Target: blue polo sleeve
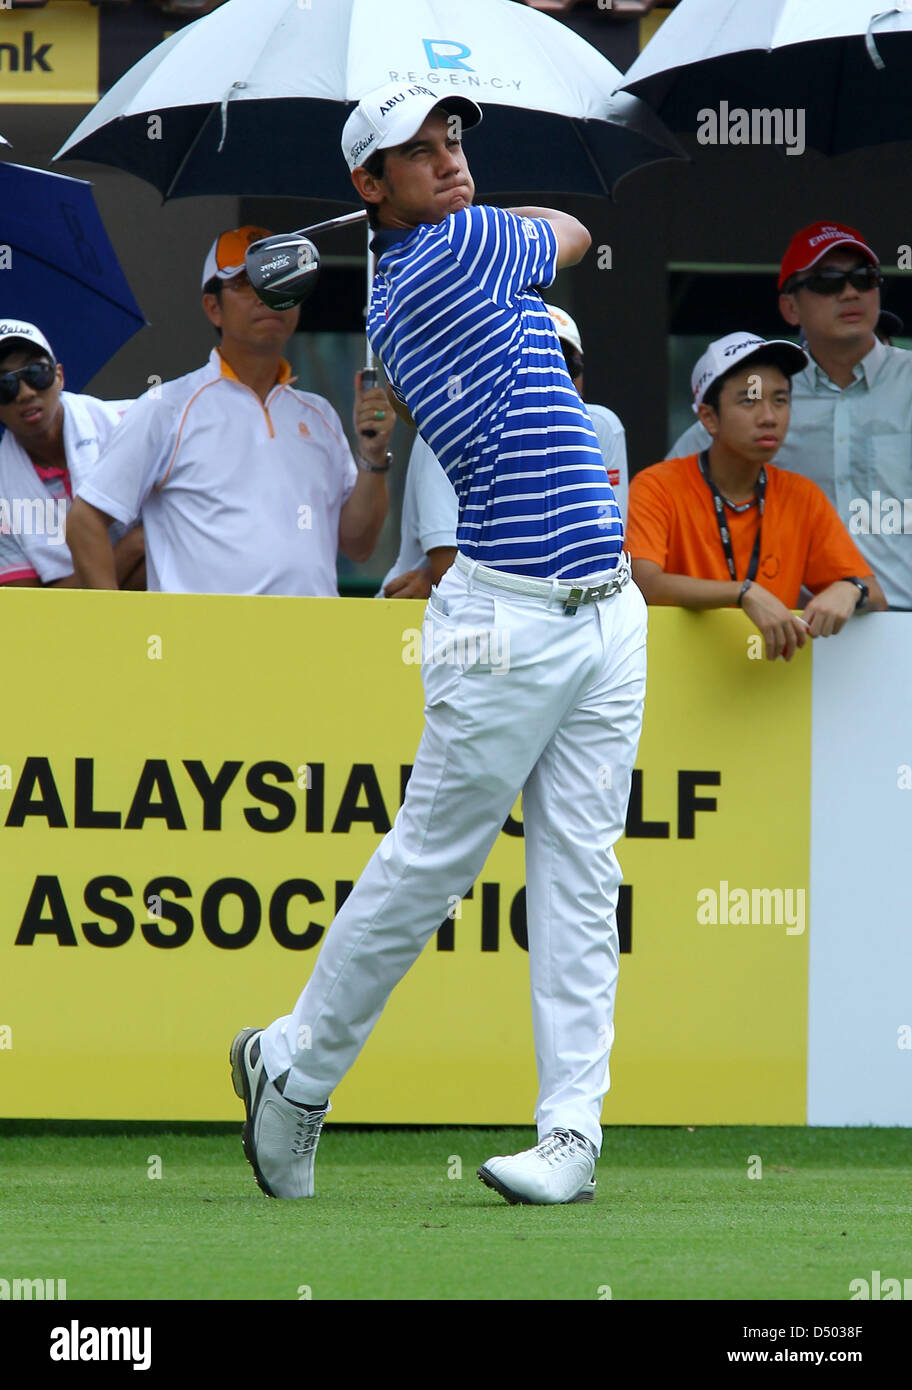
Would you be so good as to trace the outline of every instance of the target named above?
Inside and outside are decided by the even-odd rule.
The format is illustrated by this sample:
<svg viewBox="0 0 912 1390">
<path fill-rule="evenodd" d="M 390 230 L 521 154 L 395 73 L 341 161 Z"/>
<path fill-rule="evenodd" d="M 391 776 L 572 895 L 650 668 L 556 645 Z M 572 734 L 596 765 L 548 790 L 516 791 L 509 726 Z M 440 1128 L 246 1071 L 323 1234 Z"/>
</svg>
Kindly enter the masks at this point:
<svg viewBox="0 0 912 1390">
<path fill-rule="evenodd" d="M 557 236 L 549 222 L 542 219 L 519 217 L 501 209 L 482 205 L 467 208 L 449 216 L 444 225 L 451 251 L 464 271 L 485 295 L 499 305 L 511 304 L 522 291 L 552 284 L 557 272 L 558 247 Z"/>
</svg>

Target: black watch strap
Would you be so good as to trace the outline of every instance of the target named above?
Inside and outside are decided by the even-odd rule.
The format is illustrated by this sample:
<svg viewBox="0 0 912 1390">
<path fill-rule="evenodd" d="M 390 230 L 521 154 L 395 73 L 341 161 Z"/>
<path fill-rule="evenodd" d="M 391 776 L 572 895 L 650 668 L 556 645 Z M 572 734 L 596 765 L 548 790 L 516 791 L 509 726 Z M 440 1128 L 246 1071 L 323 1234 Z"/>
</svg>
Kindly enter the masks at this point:
<svg viewBox="0 0 912 1390">
<path fill-rule="evenodd" d="M 389 471 L 393 460 L 393 453 L 387 450 L 384 465 L 373 465 L 359 454 L 356 462 L 359 470 L 363 472 L 380 473 L 385 473 Z"/>
<path fill-rule="evenodd" d="M 869 594 L 868 586 L 859 578 L 855 576 L 846 576 L 844 582 L 851 582 L 859 589 L 859 598 L 856 604 L 856 611 L 867 601 Z"/>
</svg>

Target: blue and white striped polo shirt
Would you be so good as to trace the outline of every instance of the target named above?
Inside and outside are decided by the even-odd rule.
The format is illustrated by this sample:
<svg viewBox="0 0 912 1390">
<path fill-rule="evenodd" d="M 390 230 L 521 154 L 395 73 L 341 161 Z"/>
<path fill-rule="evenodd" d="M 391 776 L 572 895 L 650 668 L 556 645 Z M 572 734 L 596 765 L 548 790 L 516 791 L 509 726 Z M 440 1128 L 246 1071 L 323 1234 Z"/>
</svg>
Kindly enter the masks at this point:
<svg viewBox="0 0 912 1390">
<path fill-rule="evenodd" d="M 547 220 L 519 218 L 496 207 L 474 206 L 449 215 L 441 224 L 378 233 L 372 243 L 379 256 L 367 324 L 368 337 L 392 384 L 453 483 L 459 503 L 457 546 L 471 559 L 529 577 L 580 580 L 614 569 L 622 550 L 623 527 L 590 417 L 569 376 L 554 325 L 535 286 L 550 286 L 556 274 L 558 249 L 555 233 Z"/>
</svg>

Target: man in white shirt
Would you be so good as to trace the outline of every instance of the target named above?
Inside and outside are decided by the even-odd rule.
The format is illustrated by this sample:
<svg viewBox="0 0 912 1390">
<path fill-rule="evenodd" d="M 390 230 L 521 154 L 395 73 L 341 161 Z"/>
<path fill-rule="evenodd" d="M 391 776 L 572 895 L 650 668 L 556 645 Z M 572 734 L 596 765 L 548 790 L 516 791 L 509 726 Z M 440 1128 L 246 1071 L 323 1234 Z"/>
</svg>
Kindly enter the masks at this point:
<svg viewBox="0 0 912 1390">
<path fill-rule="evenodd" d="M 248 245 L 269 234 L 264 228 L 244 227 L 217 236 L 207 256 L 202 278 L 204 311 L 221 339 L 205 367 L 147 392 L 128 413 L 88 483 L 80 487 L 66 530 L 85 587 L 114 588 L 107 521 L 141 514 L 145 528 L 149 588 L 157 591 L 337 596 L 336 551 L 359 563 L 373 552 L 387 510 L 388 443 L 395 419 L 381 387 L 362 392 L 357 382 L 354 421 L 360 460 L 356 463 L 335 410 L 323 397 L 293 389 L 290 368 L 281 353 L 297 324 L 299 308 L 276 312 L 259 301 L 245 275 L 244 254 Z"/>
<path fill-rule="evenodd" d="M 779 307 L 785 321 L 802 333 L 811 361 L 793 380 L 791 424 L 775 463 L 809 478 L 822 489 L 879 580 L 891 609 L 912 610 L 912 548 L 906 516 L 912 518 L 912 352 L 884 344 L 877 338 L 882 278 L 877 257 L 857 229 L 831 222 L 818 222 L 796 233 L 781 263 Z M 678 438 L 666 457 L 682 457 L 706 449 L 711 441 L 699 422 Z"/>
<path fill-rule="evenodd" d="M 384 579 L 376 597 L 426 599 L 452 563 L 456 554 L 457 500 L 453 487 L 433 452 L 417 434 L 408 465 L 401 517 L 401 545 L 398 557 Z M 628 470 L 624 427 L 616 414 L 605 407 L 586 403 L 623 521 L 627 519 Z M 583 352 L 579 329 L 571 316 L 557 306 L 546 305 L 555 324 L 570 376 L 581 397 L 583 393 Z"/>
<path fill-rule="evenodd" d="M 65 538 L 65 517 L 76 488 L 88 477 L 130 401 L 106 402 L 92 396 L 65 392 L 63 367 L 57 362 L 49 340 L 37 326 L 26 321 L 2 319 L 0 327 L 0 585 L 19 587 L 74 587 L 73 563 Z M 145 588 L 142 528 L 114 525 L 111 531 L 115 576 L 120 587 Z"/>
</svg>

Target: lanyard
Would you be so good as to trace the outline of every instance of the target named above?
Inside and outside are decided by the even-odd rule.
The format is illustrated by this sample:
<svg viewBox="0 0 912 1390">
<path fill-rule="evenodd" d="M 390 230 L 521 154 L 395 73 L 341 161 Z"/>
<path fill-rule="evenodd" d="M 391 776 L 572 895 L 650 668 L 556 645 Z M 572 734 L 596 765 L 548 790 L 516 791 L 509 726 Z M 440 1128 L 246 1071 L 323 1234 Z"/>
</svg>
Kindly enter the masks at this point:
<svg viewBox="0 0 912 1390">
<path fill-rule="evenodd" d="M 726 503 L 710 475 L 708 450 L 699 455 L 699 468 L 713 496 L 716 519 L 723 549 L 731 578 L 735 582 L 737 577 L 731 538 L 725 516 Z M 761 468 L 757 484 L 756 500 L 758 505 L 759 524 L 749 564 L 746 579 L 753 581 L 757 572 L 760 554 L 763 512 L 767 477 L 765 468 Z M 753 506 L 753 501 L 742 505 L 728 504 L 734 512 L 743 512 Z"/>
</svg>

